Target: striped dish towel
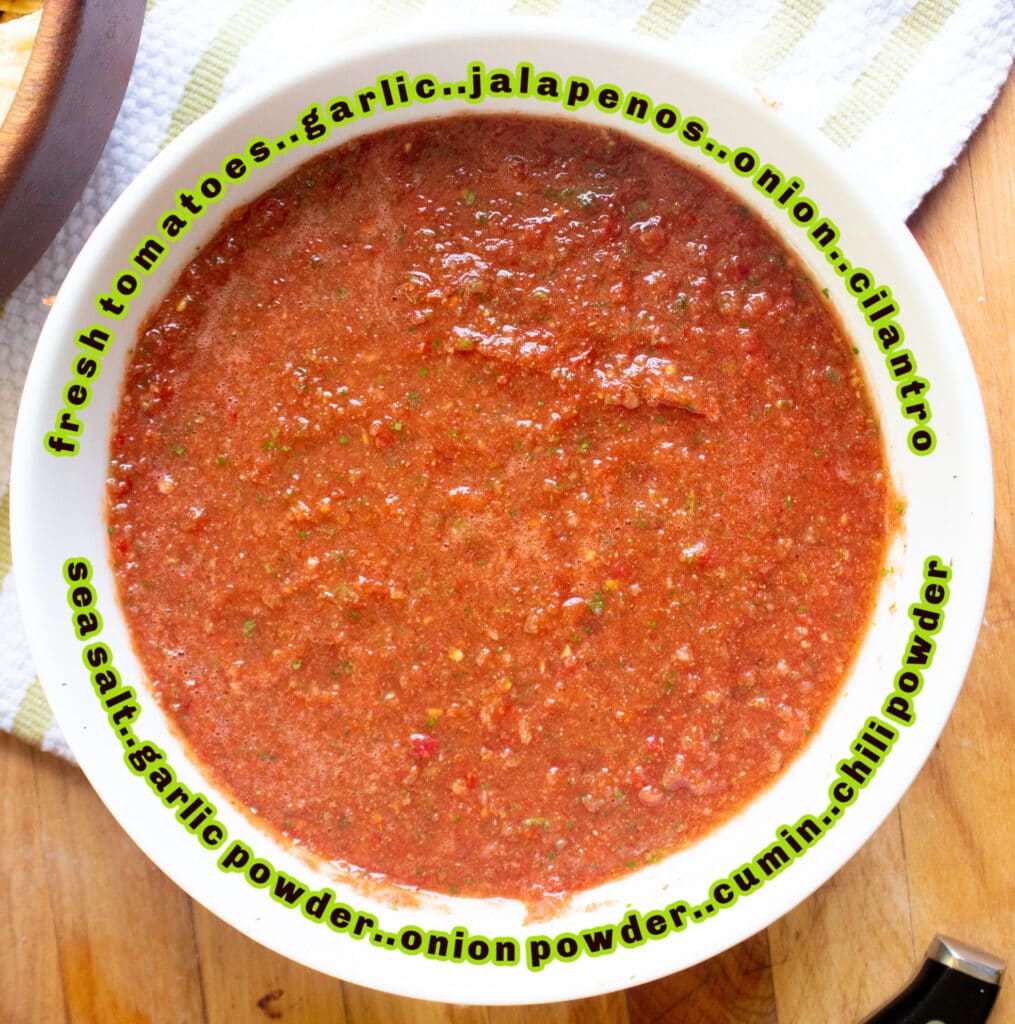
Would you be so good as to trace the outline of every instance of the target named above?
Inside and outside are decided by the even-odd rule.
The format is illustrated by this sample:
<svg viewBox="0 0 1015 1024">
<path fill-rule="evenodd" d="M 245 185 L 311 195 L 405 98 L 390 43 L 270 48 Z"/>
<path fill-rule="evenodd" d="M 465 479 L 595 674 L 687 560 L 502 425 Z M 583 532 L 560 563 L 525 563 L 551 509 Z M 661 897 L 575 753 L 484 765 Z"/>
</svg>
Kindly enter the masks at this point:
<svg viewBox="0 0 1015 1024">
<path fill-rule="evenodd" d="M 304 65 L 341 41 L 404 24 L 409 19 L 457 19 L 474 26 L 482 16 L 527 15 L 602 26 L 664 40 L 676 54 L 689 53 L 754 85 L 765 97 L 785 108 L 795 121 L 827 135 L 861 176 L 875 180 L 885 208 L 905 218 L 955 159 L 1007 76 L 1015 49 L 1015 5 L 1009 0 L 684 0 L 487 0 L 478 16 L 474 0 L 274 0 L 150 0 L 136 67 L 113 134 L 83 198 L 42 260 L 0 311 L 0 651 L 0 728 L 43 748 L 70 757 L 34 672 L 18 611 L 8 529 L 10 456 L 19 394 L 47 309 L 42 300 L 56 293 L 70 264 L 105 210 L 159 149 L 223 97 L 292 65 Z"/>
</svg>

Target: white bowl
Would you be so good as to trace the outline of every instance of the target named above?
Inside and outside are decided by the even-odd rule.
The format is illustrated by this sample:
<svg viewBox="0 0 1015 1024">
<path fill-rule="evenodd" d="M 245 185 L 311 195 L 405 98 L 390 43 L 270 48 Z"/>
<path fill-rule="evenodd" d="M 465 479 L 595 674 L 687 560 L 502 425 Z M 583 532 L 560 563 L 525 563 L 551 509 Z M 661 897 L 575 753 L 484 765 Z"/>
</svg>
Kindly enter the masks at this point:
<svg viewBox="0 0 1015 1024">
<path fill-rule="evenodd" d="M 303 964 L 360 984 L 409 996 L 466 1003 L 532 1003 L 592 995 L 647 981 L 695 964 L 767 926 L 822 884 L 864 843 L 901 797 L 933 747 L 961 686 L 978 631 L 988 580 L 992 533 L 992 486 L 985 420 L 971 365 L 954 317 L 922 255 L 902 225 L 879 213 L 833 152 L 798 132 L 760 99 L 649 44 L 512 21 L 489 30 L 419 33 L 348 50 L 259 94 L 223 105 L 170 145 L 123 195 L 95 232 L 59 293 L 29 374 L 17 429 L 12 482 L 13 541 L 25 619 L 44 690 L 81 765 L 114 815 L 155 862 L 194 898 L 256 940 Z M 360 133 L 465 110 L 516 111 L 614 125 L 702 169 L 739 195 L 797 252 L 829 296 L 854 340 L 881 418 L 893 479 L 908 506 L 868 637 L 841 696 L 807 749 L 777 783 L 714 834 L 650 867 L 581 895 L 552 920 L 529 921 L 524 908 L 509 901 L 434 897 L 406 906 L 367 896 L 306 863 L 230 808 L 177 742 L 146 688 L 121 615 L 107 555 L 104 498 L 110 427 L 129 353 L 141 321 L 231 209 L 254 198 L 305 160 Z M 576 107 L 528 98 L 438 99 L 375 112 L 310 143 L 300 121 L 311 106 L 376 85 L 380 74 L 435 75 L 442 82 L 464 82 L 473 63 L 513 70 L 523 62 L 561 76 L 650 96 L 662 127 L 696 118 L 708 127 L 698 145 L 590 102 Z M 148 273 L 131 260 L 184 189 L 195 193 L 210 174 L 225 184 L 220 195 Z M 196 808 L 184 823 L 126 763 L 147 742 L 159 747 L 180 783 L 217 809 Z M 140 715 L 129 721 L 102 705 L 83 657 L 107 650 Z M 861 787 L 839 771 L 873 716 L 896 736 Z M 113 335 L 94 380 L 75 380 L 76 338 L 95 325 Z M 234 183 L 223 174 L 224 163 L 257 136 L 271 141 L 275 158 Z M 804 183 L 783 205 L 751 185 L 765 163 Z M 933 641 L 932 658 L 920 670 L 901 676 L 914 631 Z M 299 907 L 271 897 L 280 871 L 306 890 Z M 96 305 L 100 295 L 126 296 L 127 314 L 115 319 Z M 885 357 L 877 332 L 892 321 L 905 332 Z M 820 246 L 809 234 L 825 219 L 834 223 L 839 237 Z M 883 286 L 890 288 L 895 310 L 879 299 L 859 305 Z M 921 603 L 942 617 L 912 618 L 910 608 Z M 612 950 L 593 956 L 589 947 L 612 937 Z"/>
</svg>

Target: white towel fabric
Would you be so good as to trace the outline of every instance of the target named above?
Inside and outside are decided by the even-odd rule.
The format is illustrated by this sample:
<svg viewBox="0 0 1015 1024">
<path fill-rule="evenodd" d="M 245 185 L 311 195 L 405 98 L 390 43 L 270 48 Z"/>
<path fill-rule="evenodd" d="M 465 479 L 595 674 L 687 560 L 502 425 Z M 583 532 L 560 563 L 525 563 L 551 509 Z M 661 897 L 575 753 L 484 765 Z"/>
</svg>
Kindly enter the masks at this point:
<svg viewBox="0 0 1015 1024">
<path fill-rule="evenodd" d="M 957 156 L 1004 83 L 1015 52 L 1015 5 L 1009 0 L 696 0 L 486 0 L 482 16 L 470 0 L 264 0 L 150 0 L 136 66 L 113 134 L 84 195 L 55 242 L 0 312 L 0 646 L 0 727 L 48 750 L 71 756 L 46 704 L 33 669 L 17 606 L 7 523 L 10 455 L 19 394 L 47 311 L 43 299 L 56 293 L 73 259 L 106 209 L 163 145 L 219 99 L 327 52 L 336 43 L 417 19 L 457 19 L 474 26 L 481 18 L 508 15 L 551 17 L 572 24 L 590 23 L 665 40 L 676 56 L 685 51 L 754 85 L 766 98 L 783 106 L 801 126 L 825 133 L 859 174 L 880 184 L 884 207 L 906 218 Z"/>
</svg>

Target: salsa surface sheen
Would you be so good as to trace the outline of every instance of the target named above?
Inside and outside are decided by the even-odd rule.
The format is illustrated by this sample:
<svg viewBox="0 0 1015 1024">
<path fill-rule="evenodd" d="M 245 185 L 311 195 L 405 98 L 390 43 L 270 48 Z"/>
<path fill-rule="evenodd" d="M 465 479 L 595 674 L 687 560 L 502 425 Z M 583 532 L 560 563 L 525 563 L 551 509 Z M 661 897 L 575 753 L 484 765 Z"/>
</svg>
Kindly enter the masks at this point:
<svg viewBox="0 0 1015 1024">
<path fill-rule="evenodd" d="M 893 502 L 878 425 L 857 362 L 825 302 L 771 230 L 723 190 L 666 155 L 606 130 L 546 119 L 466 117 L 413 125 L 353 141 L 311 162 L 229 220 L 152 314 L 133 352 L 112 443 L 108 509 L 111 555 L 132 636 L 159 703 L 206 769 L 260 822 L 312 854 L 407 887 L 533 901 L 589 888 L 700 838 L 770 784 L 801 749 L 837 694 L 868 622 L 882 567 Z"/>
</svg>

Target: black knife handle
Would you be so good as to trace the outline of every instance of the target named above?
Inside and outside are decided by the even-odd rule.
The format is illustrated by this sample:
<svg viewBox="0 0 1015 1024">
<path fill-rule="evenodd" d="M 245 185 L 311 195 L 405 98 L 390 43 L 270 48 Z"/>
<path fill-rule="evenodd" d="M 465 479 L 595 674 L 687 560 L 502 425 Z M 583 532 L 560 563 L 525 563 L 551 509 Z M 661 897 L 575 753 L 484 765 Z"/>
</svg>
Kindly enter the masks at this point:
<svg viewBox="0 0 1015 1024">
<path fill-rule="evenodd" d="M 1005 963 L 995 956 L 954 939 L 936 936 L 917 975 L 905 989 L 873 1014 L 863 1020 L 862 1024 L 981 1024 L 986 1021 L 997 997 L 1005 967 Z"/>
</svg>

